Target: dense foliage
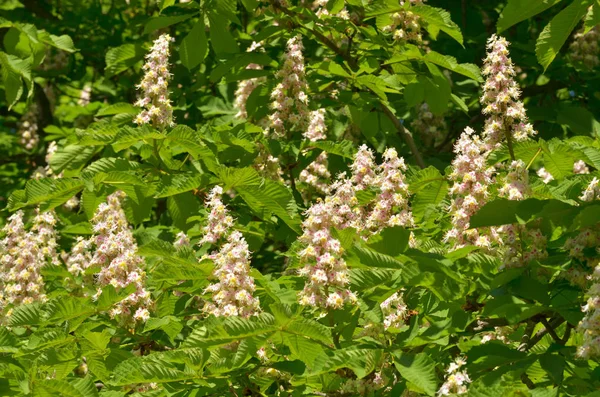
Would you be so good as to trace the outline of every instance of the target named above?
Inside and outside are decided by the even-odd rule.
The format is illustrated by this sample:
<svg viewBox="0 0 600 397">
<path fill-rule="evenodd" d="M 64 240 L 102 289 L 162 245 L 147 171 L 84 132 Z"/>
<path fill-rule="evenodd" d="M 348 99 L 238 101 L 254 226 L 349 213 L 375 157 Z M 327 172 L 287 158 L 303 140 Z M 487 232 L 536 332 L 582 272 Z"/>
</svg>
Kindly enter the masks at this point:
<svg viewBox="0 0 600 397">
<path fill-rule="evenodd" d="M 596 396 L 600 387 L 600 121 L 599 46 L 600 2 L 596 0 L 459 1 L 419 0 L 5 0 L 0 1 L 0 211 L 0 395 L 71 396 L 414 396 L 418 395 L 527 396 Z"/>
</svg>

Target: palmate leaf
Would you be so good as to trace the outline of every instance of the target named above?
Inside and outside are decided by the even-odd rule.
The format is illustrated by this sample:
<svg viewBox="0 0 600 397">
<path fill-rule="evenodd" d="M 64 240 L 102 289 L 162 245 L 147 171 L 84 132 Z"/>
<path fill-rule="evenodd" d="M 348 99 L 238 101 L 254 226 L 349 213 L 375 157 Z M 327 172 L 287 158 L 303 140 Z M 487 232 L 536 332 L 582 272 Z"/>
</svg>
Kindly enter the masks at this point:
<svg viewBox="0 0 600 397">
<path fill-rule="evenodd" d="M 64 170 L 79 170 L 93 157 L 96 152 L 95 148 L 91 147 L 85 147 L 77 145 L 70 145 L 61 149 L 60 149 L 50 157 L 49 163 L 53 171 L 57 174 Z"/>
<path fill-rule="evenodd" d="M 116 136 L 112 145 L 115 151 L 119 152 L 143 141 L 147 139 L 149 140 L 154 139 L 160 140 L 165 138 L 166 136 L 148 127 L 142 127 L 134 128 L 126 126 L 120 129 Z"/>
<path fill-rule="evenodd" d="M 439 205 L 446 196 L 448 191 L 448 183 L 446 178 L 435 168 L 431 166 L 425 169 L 419 170 L 416 174 L 410 178 L 409 185 L 409 189 L 415 195 L 412 204 L 413 214 L 417 220 L 422 219 L 427 209 Z"/>
<path fill-rule="evenodd" d="M 82 181 L 78 179 L 71 179 L 61 178 L 57 179 L 51 178 L 42 178 L 28 181 L 25 190 L 25 197 L 27 201 L 23 205 L 44 204 L 40 207 L 44 210 L 48 210 L 61 205 L 83 189 L 84 185 Z"/>
<path fill-rule="evenodd" d="M 110 48 L 106 53 L 105 59 L 106 63 L 105 73 L 107 78 L 109 78 L 124 71 L 139 61 L 143 59 L 145 52 L 142 46 L 138 44 L 125 44 L 118 47 Z"/>
<path fill-rule="evenodd" d="M 421 6 L 410 7 L 411 11 L 422 18 L 426 23 L 425 28 L 435 41 L 440 30 L 442 31 L 450 36 L 460 44 L 463 45 L 463 37 L 459 27 L 451 19 L 450 13 L 443 9 L 424 5 L 419 5 Z"/>
<path fill-rule="evenodd" d="M 138 383 L 164 383 L 185 380 L 194 377 L 194 373 L 185 373 L 177 369 L 172 364 L 151 355 L 143 357 L 133 357 L 117 365 L 112 372 L 113 376 L 109 384 L 117 386 L 121 386 Z"/>
<path fill-rule="evenodd" d="M 320 356 L 314 366 L 307 375 L 312 376 L 334 371 L 341 368 L 350 368 L 356 374 L 359 379 L 363 378 L 374 370 L 383 353 L 383 349 L 352 348 L 347 349 L 342 349 L 334 351 L 328 356 Z"/>
<path fill-rule="evenodd" d="M 18 342 L 16 338 L 9 330 L 4 327 L 0 327 L 0 353 L 10 353 L 14 352 L 18 350 L 17 345 Z"/>
<path fill-rule="evenodd" d="M 529 0 L 525 2 L 518 0 L 509 0 L 501 13 L 496 26 L 499 33 L 522 21 L 530 18 L 538 14 L 560 2 L 562 0 Z"/>
<path fill-rule="evenodd" d="M 207 184 L 209 178 L 207 174 L 200 174 L 196 172 L 189 172 L 187 173 L 175 174 L 163 176 L 157 188 L 157 191 L 154 197 L 157 198 L 161 198 L 173 196 L 193 190 Z"/>
<path fill-rule="evenodd" d="M 590 0 L 575 0 L 555 16 L 544 28 L 537 39 L 535 51 L 538 61 L 545 71 L 554 59 L 573 30 L 585 15 L 588 7 L 593 2 Z"/>
<path fill-rule="evenodd" d="M 184 342 L 182 348 L 199 347 L 204 347 L 227 344 L 233 341 L 255 336 L 263 336 L 276 331 L 278 328 L 274 317 L 270 314 L 264 313 L 249 319 L 244 319 L 236 317 L 219 318 L 211 317 L 204 321 L 203 325 L 192 332 Z"/>
<path fill-rule="evenodd" d="M 396 358 L 394 364 L 396 368 L 405 379 L 416 386 L 426 394 L 430 396 L 434 396 L 437 390 L 437 386 L 438 382 L 435 370 L 435 362 L 425 353 L 411 354 L 400 351 L 396 351 L 393 353 Z"/>
<path fill-rule="evenodd" d="M 9 320 L 8 326 L 13 326 L 35 325 L 39 324 L 43 321 L 44 313 L 43 309 L 43 305 L 39 303 L 34 303 L 26 305 L 20 305 L 14 308 Z"/>
<path fill-rule="evenodd" d="M 37 397 L 53 397 L 58 395 L 66 397 L 86 397 L 95 395 L 93 394 L 85 394 L 74 385 L 64 380 L 47 379 L 45 380 L 40 380 L 35 382 L 33 386 L 33 395 Z"/>
<path fill-rule="evenodd" d="M 234 188 L 253 211 L 262 219 L 267 220 L 272 214 L 278 217 L 295 232 L 301 234 L 300 223 L 300 216 L 298 213 L 298 207 L 290 189 L 278 182 L 268 179 L 264 179 L 260 177 L 256 170 L 249 168 L 234 169 L 225 167 L 222 167 L 217 174 L 224 185 L 224 190 Z"/>
</svg>

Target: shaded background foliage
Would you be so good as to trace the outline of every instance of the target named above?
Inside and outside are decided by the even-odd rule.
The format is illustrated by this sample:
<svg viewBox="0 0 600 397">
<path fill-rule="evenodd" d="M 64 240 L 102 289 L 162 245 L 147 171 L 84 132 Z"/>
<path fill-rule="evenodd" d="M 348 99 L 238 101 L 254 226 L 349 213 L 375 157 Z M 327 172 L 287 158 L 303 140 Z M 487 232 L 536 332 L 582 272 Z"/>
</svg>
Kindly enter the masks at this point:
<svg viewBox="0 0 600 397">
<path fill-rule="evenodd" d="M 549 23 L 573 6 L 578 22 L 590 6 L 596 11 L 600 5 L 590 1 L 530 1 L 541 8 L 527 15 L 515 1 L 429 1 L 421 17 L 428 23 L 427 48 L 393 41 L 379 32 L 398 4 L 391 1 L 330 1 L 329 7 L 340 9 L 345 4 L 362 21 L 358 24 L 333 18 L 321 23 L 307 4 L 279 8 L 278 3 L 219 0 L 200 2 L 100 0 L 7 1 L 0 4 L 0 32 L 5 100 L 0 103 L 0 225 L 10 210 L 55 209 L 60 222 L 60 247 L 69 252 L 76 236 L 92 234 L 90 221 L 98 205 L 117 188 L 128 193 L 123 206 L 146 261 L 156 307 L 149 321 L 131 332 L 102 314 L 128 292 L 107 289 L 99 303 L 72 291 L 62 279 L 71 277 L 63 267 L 49 267 L 44 274 L 51 302 L 21 307 L 0 332 L 0 370 L 6 374 L 0 385 L 7 394 L 124 396 L 150 384 L 155 395 L 349 395 L 339 391 L 348 380 L 372 382 L 378 372 L 386 374 L 390 389 L 370 390 L 365 395 L 435 394 L 444 381 L 446 367 L 459 352 L 467 355 L 472 395 L 593 395 L 600 385 L 597 362 L 575 358 L 578 335 L 570 333 L 583 317 L 584 289 L 555 276 L 571 265 L 561 244 L 578 229 L 599 222 L 594 204 L 579 206 L 577 199 L 591 178 L 572 175 L 573 162 L 583 158 L 593 171 L 600 168 L 597 71 L 571 61 L 568 47 L 576 30 L 557 22 L 549 35 L 550 47 L 561 50 L 553 60 L 539 40 Z M 493 201 L 472 222 L 479 227 L 552 219 L 542 229 L 551 240 L 550 258 L 530 269 L 497 270 L 501 259 L 468 247 L 453 251 L 440 242 L 449 225 L 447 190 L 453 143 L 467 126 L 481 132 L 485 120 L 479 101 L 482 79 L 479 71 L 488 37 L 499 31 L 511 42 L 511 53 L 528 116 L 542 140 L 515 145 L 515 154 L 535 169 L 545 167 L 557 179 L 548 186 L 534 180 L 534 198 L 521 202 Z M 407 162 L 417 237 L 422 245 L 411 249 L 408 230 L 393 227 L 367 243 L 354 238 L 352 230 L 338 231 L 351 269 L 351 286 L 362 299 L 356 307 L 329 311 L 323 318 L 295 304 L 304 280 L 288 270 L 296 267 L 302 212 L 310 206 L 293 183 L 322 150 L 330 153 L 330 173 L 346 172 L 358 146 L 365 143 L 375 149 L 378 160 L 386 147 L 395 147 Z M 184 231 L 196 242 L 207 219 L 203 203 L 210 188 L 217 183 L 237 193 L 224 198 L 249 244 L 263 315 L 251 320 L 204 317 L 195 302 L 204 293 L 212 267 L 196 260 L 209 248 L 181 253 L 171 246 L 177 232 Z M 307 142 L 296 129 L 283 139 L 263 137 L 261 121 L 271 113 L 270 98 L 288 38 L 302 33 L 312 110 L 325 107 L 329 138 L 323 142 Z M 132 125 L 144 54 L 160 32 L 173 36 L 170 87 L 176 127 L 160 132 Z M 404 287 L 406 303 L 415 312 L 403 327 L 382 340 L 361 334 L 367 324 L 384 319 L 380 303 Z M 447 131 L 437 143 L 418 133 L 412 125 L 423 102 L 446 122 Z M 264 178 L 252 167 L 264 147 L 280 160 L 288 184 Z M 18 143 L 19 120 L 34 105 L 41 142 L 29 151 Z M 239 81 L 267 77 L 247 100 L 248 121 L 237 120 L 233 101 Z M 513 326 L 508 343 L 482 342 L 479 318 L 486 318 L 485 331 L 497 326 Z M 38 167 L 46 167 L 46 150 L 56 140 L 59 149 L 49 160 L 50 169 L 62 178 L 30 179 Z M 69 211 L 61 206 L 76 194 L 80 199 L 80 210 Z M 269 364 L 260 361 L 257 349 L 273 345 Z M 493 161 L 509 159 L 506 147 L 492 153 Z M 263 52 L 246 53 L 253 41 L 265 43 Z M 89 103 L 78 103 L 86 86 L 92 88 Z M 413 132 L 414 146 L 406 138 L 405 127 Z M 251 62 L 263 66 L 259 71 L 246 68 Z M 237 341 L 236 350 L 222 348 Z M 592 12 L 590 27 L 599 13 Z"/>
</svg>

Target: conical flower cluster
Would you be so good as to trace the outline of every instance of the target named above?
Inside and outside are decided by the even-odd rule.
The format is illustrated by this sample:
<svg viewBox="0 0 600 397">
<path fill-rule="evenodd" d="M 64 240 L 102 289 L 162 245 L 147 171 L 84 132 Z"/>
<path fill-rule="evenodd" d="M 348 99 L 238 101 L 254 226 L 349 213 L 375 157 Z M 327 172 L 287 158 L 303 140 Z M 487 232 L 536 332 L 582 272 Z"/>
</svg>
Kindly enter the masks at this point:
<svg viewBox="0 0 600 397">
<path fill-rule="evenodd" d="M 117 191 L 107 197 L 107 201 L 99 206 L 92 220 L 94 236 L 90 239 L 95 249 L 88 267 L 98 267 L 102 270 L 95 276 L 99 286 L 97 294 L 93 297 L 98 298 L 102 292 L 102 288 L 111 285 L 118 291 L 131 285 L 135 287 L 133 292 L 125 299 L 117 303 L 109 313 L 112 318 L 119 318 L 126 321 L 130 319 L 144 321 L 149 318 L 149 308 L 152 303 L 150 294 L 145 288 L 145 282 L 146 276 L 143 259 L 137 253 L 137 244 L 122 208 L 122 201 L 126 195 L 121 191 Z"/>
<path fill-rule="evenodd" d="M 484 62 L 482 73 L 486 78 L 481 99 L 484 114 L 488 116 L 485 123 L 484 136 L 488 151 L 496 148 L 508 135 L 516 141 L 526 140 L 536 134 L 532 126 L 528 121 L 523 104 L 520 100 L 520 91 L 518 85 L 514 79 L 515 71 L 512 61 L 509 56 L 508 43 L 503 37 L 492 35 L 487 44 L 488 52 Z"/>
<path fill-rule="evenodd" d="M 308 85 L 306 81 L 304 59 L 302 52 L 303 48 L 302 41 L 302 37 L 298 35 L 288 40 L 284 63 L 282 68 L 276 75 L 281 81 L 275 88 L 271 94 L 273 113 L 269 116 L 270 120 L 270 124 L 273 134 L 278 137 L 285 136 L 288 128 L 302 130 L 306 127 L 309 119 L 308 98 Z"/>
<path fill-rule="evenodd" d="M 393 328 L 400 328 L 404 323 L 407 318 L 408 314 L 408 308 L 403 299 L 402 293 L 396 292 L 380 304 L 380 307 L 384 316 L 384 329 Z"/>
<path fill-rule="evenodd" d="M 143 80 L 137 87 L 142 91 L 142 95 L 135 105 L 144 108 L 135 119 L 135 123 L 140 125 L 147 124 L 151 124 L 156 128 L 162 129 L 162 128 L 173 125 L 172 106 L 169 97 L 168 84 L 171 79 L 168 60 L 170 52 L 169 45 L 172 40 L 168 34 L 164 34 L 155 40 L 150 52 L 146 56 L 146 62 L 143 66 L 145 73 Z"/>
<path fill-rule="evenodd" d="M 349 282 L 347 265 L 343 257 L 343 249 L 339 240 L 335 238 L 333 229 L 341 230 L 350 227 L 354 228 L 361 236 L 366 237 L 388 226 L 402 225 L 407 226 L 412 225 L 412 217 L 408 203 L 408 192 L 402 172 L 405 168 L 403 160 L 398 158 L 395 149 L 388 149 L 384 154 L 384 163 L 377 167 L 372 151 L 364 144 L 357 153 L 351 166 L 352 174 L 348 179 L 343 173 L 328 189 L 328 195 L 311 206 L 306 212 L 307 218 L 302 222 L 303 233 L 299 240 L 305 247 L 299 252 L 300 261 L 303 266 L 298 272 L 307 279 L 304 289 L 299 295 L 300 304 L 321 308 L 339 308 L 348 303 L 355 304 L 356 295 L 347 288 Z M 371 202 L 361 206 L 356 196 L 357 192 L 371 188 L 379 190 L 379 194 Z"/>
<path fill-rule="evenodd" d="M 240 232 L 231 230 L 233 219 L 220 199 L 223 191 L 220 186 L 216 186 L 210 193 L 206 205 L 209 210 L 209 223 L 204 229 L 205 235 L 201 240 L 201 244 L 206 242 L 214 244 L 226 238 L 226 242 L 220 245 L 220 249 L 211 253 L 207 258 L 213 261 L 215 265 L 213 275 L 218 281 L 207 287 L 205 291 L 212 294 L 211 300 L 206 303 L 203 310 L 216 316 L 235 316 L 248 317 L 260 313 L 259 299 L 253 296 L 255 288 L 254 279 L 250 275 L 250 259 L 251 255 L 246 240 Z"/>
<path fill-rule="evenodd" d="M 235 117 L 246 119 L 248 116 L 246 108 L 246 103 L 249 97 L 257 86 L 265 80 L 264 76 L 257 78 L 252 78 L 240 81 L 234 94 L 234 106 L 238 111 Z M 246 52 L 252 52 L 260 49 L 264 51 L 260 43 L 253 42 Z M 254 70 L 261 70 L 263 66 L 256 64 L 249 64 L 245 69 Z"/>
<path fill-rule="evenodd" d="M 0 241 L 0 312 L 7 308 L 6 317 L 10 316 L 13 308 L 20 305 L 46 300 L 44 289 L 44 282 L 41 275 L 41 269 L 49 263 L 58 264 L 56 233 L 54 229 L 56 222 L 53 212 L 42 213 L 38 210 L 30 231 L 26 230 L 23 221 L 23 211 L 18 211 L 9 218 L 9 222 L 2 230 L 5 234 L 5 238 Z"/>
<path fill-rule="evenodd" d="M 491 243 L 490 238 L 486 233 L 477 229 L 470 229 L 470 219 L 489 199 L 488 186 L 494 182 L 494 168 L 486 166 L 487 154 L 483 143 L 471 128 L 467 127 L 461 135 L 454 148 L 455 157 L 452 163 L 452 172 L 449 179 L 454 183 L 450 189 L 452 200 L 450 208 L 452 216 L 452 228 L 445 234 L 445 241 L 452 241 L 457 248 L 468 244 L 489 248 Z"/>
<path fill-rule="evenodd" d="M 412 42 L 416 44 L 421 44 L 423 41 L 421 30 L 422 29 L 421 18 L 416 14 L 410 10 L 410 6 L 391 15 L 391 23 L 383 28 L 383 32 L 391 32 L 395 41 L 402 43 Z M 426 0 L 400 0 L 399 5 L 404 6 L 406 2 L 412 6 L 418 6 L 423 4 Z"/>
</svg>

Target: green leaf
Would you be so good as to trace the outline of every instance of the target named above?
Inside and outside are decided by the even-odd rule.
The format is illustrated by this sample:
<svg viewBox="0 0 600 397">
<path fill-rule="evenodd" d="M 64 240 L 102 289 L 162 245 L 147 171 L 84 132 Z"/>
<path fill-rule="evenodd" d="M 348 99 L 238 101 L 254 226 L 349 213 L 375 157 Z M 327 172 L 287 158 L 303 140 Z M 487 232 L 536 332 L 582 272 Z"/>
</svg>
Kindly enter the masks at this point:
<svg viewBox="0 0 600 397">
<path fill-rule="evenodd" d="M 31 64 L 12 55 L 10 55 L 0 51 L 0 64 L 6 98 L 10 110 L 15 103 L 19 100 L 23 93 L 23 82 L 22 78 L 24 74 L 30 77 L 31 69 Z"/>
<path fill-rule="evenodd" d="M 50 45 L 59 49 L 67 52 L 72 53 L 76 52 L 77 50 L 74 45 L 73 41 L 70 36 L 66 35 L 56 36 L 51 34 L 47 35 L 40 35 L 42 41 Z"/>
<path fill-rule="evenodd" d="M 229 30 L 229 24 L 226 18 L 214 12 L 208 13 L 210 24 L 210 34 L 211 44 L 214 50 L 217 55 L 240 53 L 240 51 L 236 41 L 231 34 Z"/>
<path fill-rule="evenodd" d="M 434 396 L 437 390 L 437 379 L 435 371 L 435 362 L 425 353 L 411 354 L 400 351 L 396 351 L 393 353 L 396 358 L 394 362 L 395 367 L 406 380 L 414 385 L 424 393 L 430 396 Z"/>
<path fill-rule="evenodd" d="M 107 52 L 105 58 L 106 65 L 105 72 L 107 79 L 126 70 L 138 62 L 143 59 L 145 52 L 141 45 L 137 44 L 125 44 L 118 47 L 110 48 Z"/>
<path fill-rule="evenodd" d="M 382 231 L 369 239 L 368 246 L 381 253 L 392 256 L 398 255 L 405 251 L 408 245 L 410 232 L 402 227 L 397 226 L 386 228 Z"/>
<path fill-rule="evenodd" d="M 144 29 L 143 34 L 147 34 L 151 33 L 156 30 L 162 29 L 172 25 L 186 20 L 195 15 L 196 14 L 186 14 L 188 15 L 172 16 L 159 16 L 150 18 L 145 25 Z"/>
<path fill-rule="evenodd" d="M 591 8 L 589 8 L 584 21 L 584 34 L 587 34 L 591 29 L 600 24 L 600 3 L 596 0 Z"/>
<path fill-rule="evenodd" d="M 545 71 L 554 59 L 573 30 L 585 14 L 591 2 L 584 0 L 575 0 L 554 17 L 544 28 L 537 39 L 535 51 L 538 61 Z"/>
<path fill-rule="evenodd" d="M 64 203 L 82 190 L 84 186 L 83 182 L 77 179 L 67 179 L 41 178 L 43 179 L 32 180 L 28 181 L 25 190 L 27 202 L 26 204 L 29 205 L 44 203 L 43 210 L 52 209 Z"/>
<path fill-rule="evenodd" d="M 581 106 L 560 106 L 556 115 L 556 121 L 560 124 L 568 126 L 575 134 L 582 135 L 586 135 L 594 137 L 600 137 L 600 122 L 598 122 L 590 111 Z"/>
<path fill-rule="evenodd" d="M 163 176 L 157 188 L 157 191 L 154 197 L 159 198 L 167 197 L 190 191 L 198 188 L 207 182 L 207 175 L 191 172 L 185 173 Z"/>
<path fill-rule="evenodd" d="M 409 188 L 414 197 L 412 205 L 413 214 L 417 220 L 422 219 L 425 215 L 427 209 L 439 205 L 446 196 L 448 191 L 448 182 L 435 167 L 430 167 L 418 171 L 415 175 L 410 178 L 409 184 Z"/>
<path fill-rule="evenodd" d="M 124 114 L 135 115 L 139 112 L 139 108 L 128 103 L 117 103 L 115 104 L 109 105 L 105 107 L 100 108 L 96 114 L 96 117 L 106 116 L 111 115 Z"/>
<path fill-rule="evenodd" d="M 166 137 L 158 132 L 150 128 L 142 127 L 134 128 L 126 126 L 120 129 L 112 145 L 115 151 L 119 152 L 143 141 L 147 139 L 163 139 Z"/>
<path fill-rule="evenodd" d="M 29 325 L 35 325 L 39 324 L 42 320 L 43 312 L 41 304 L 37 303 L 34 303 L 26 305 L 22 305 L 15 307 L 9 319 L 8 325 L 12 327 L 18 326 Z"/>
<path fill-rule="evenodd" d="M 84 167 L 87 162 L 92 158 L 96 151 L 94 147 L 85 147 L 77 145 L 70 145 L 56 151 L 50 158 L 49 164 L 54 172 L 58 174 L 64 170 L 79 170 Z"/>
<path fill-rule="evenodd" d="M 509 0 L 501 13 L 496 26 L 498 33 L 499 33 L 522 21 L 530 18 L 538 14 L 560 2 L 562 0 L 529 0 L 525 1 L 517 0 Z"/>
<path fill-rule="evenodd" d="M 207 55 L 208 45 L 207 39 L 205 34 L 204 19 L 202 15 L 182 42 L 179 51 L 181 61 L 184 66 L 189 70 L 193 69 L 201 63 Z"/>
<path fill-rule="evenodd" d="M 459 28 L 452 20 L 449 12 L 440 8 L 423 5 L 410 7 L 410 8 L 413 13 L 421 17 L 426 23 L 425 28 L 435 41 L 440 30 L 446 33 L 460 44 L 463 45 L 463 37 Z"/>
<path fill-rule="evenodd" d="M 338 155 L 339 156 L 350 159 L 353 159 L 356 150 L 352 141 L 342 140 L 337 142 L 327 141 L 305 141 L 303 144 L 303 148 L 313 147 L 324 151 L 330 154 Z"/>
<path fill-rule="evenodd" d="M 167 209 L 173 220 L 173 224 L 179 229 L 186 232 L 190 227 L 187 222 L 188 218 L 198 214 L 201 204 L 197 198 L 192 193 L 183 193 L 167 197 Z"/>
</svg>

